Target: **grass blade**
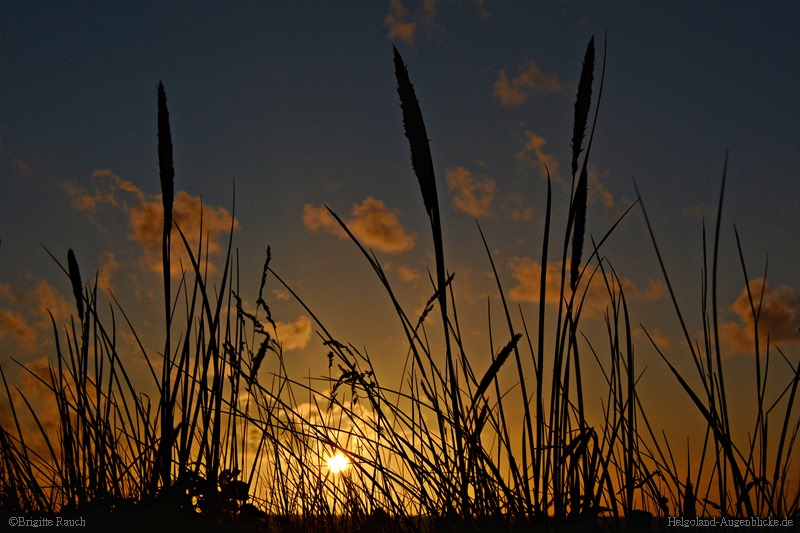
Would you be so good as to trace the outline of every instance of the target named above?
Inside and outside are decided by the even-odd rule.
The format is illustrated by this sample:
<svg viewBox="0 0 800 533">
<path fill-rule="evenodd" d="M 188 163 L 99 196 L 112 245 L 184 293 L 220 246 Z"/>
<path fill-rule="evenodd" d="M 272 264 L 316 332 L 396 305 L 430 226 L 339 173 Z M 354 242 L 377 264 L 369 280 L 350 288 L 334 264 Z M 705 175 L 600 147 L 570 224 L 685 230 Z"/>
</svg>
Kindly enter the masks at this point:
<svg viewBox="0 0 800 533">
<path fill-rule="evenodd" d="M 73 250 L 70 248 L 68 251 L 68 267 L 69 275 L 79 317 L 82 323 L 84 315 L 83 293 L 82 288 L 82 282 L 79 267 Z"/>
</svg>

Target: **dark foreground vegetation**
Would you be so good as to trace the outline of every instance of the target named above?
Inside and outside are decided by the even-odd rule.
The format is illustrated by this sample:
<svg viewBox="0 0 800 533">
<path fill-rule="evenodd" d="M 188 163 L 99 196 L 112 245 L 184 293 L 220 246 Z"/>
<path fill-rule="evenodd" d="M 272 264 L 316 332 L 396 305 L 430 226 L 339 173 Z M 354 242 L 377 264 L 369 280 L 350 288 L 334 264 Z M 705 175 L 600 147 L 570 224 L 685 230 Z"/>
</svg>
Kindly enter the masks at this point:
<svg viewBox="0 0 800 533">
<path fill-rule="evenodd" d="M 381 265 L 331 210 L 382 284 L 406 336 L 409 362 L 399 391 L 382 386 L 368 353 L 334 337 L 304 301 L 271 269 L 268 249 L 254 309 L 246 309 L 240 296 L 238 262 L 230 234 L 225 266 L 217 277 L 206 273 L 202 238 L 194 242 L 173 220 L 174 175 L 169 120 L 164 86 L 158 85 L 158 149 L 163 207 L 164 352 L 152 354 L 139 344 L 159 393 L 155 402 L 130 379 L 117 346 L 117 328 L 135 329 L 115 300 L 109 313 L 97 294 L 97 282 L 84 279 L 71 249 L 64 268 L 74 291 L 76 314 L 69 324 L 52 323 L 57 347 L 47 377 L 30 373 L 51 391 L 59 416 L 58 432 L 47 431 L 26 397 L 17 400 L 1 369 L 6 401 L 15 424 L 0 428 L 0 507 L 4 524 L 10 517 L 82 519 L 110 530 L 390 531 L 643 531 L 664 529 L 667 516 L 798 517 L 798 488 L 788 485 L 799 421 L 795 411 L 799 367 L 781 352 L 760 354 L 757 333 L 754 351 L 758 414 L 747 442 L 734 442 L 723 371 L 716 306 L 717 262 L 722 194 L 701 302 L 705 328 L 701 340 L 691 338 L 659 253 L 659 263 L 699 376 L 683 377 L 662 353 L 663 363 L 709 425 L 692 472 L 677 468 L 667 439 L 648 417 L 637 393 L 639 370 L 634 354 L 631 321 L 622 284 L 601 249 L 619 221 L 598 240 L 587 238 L 588 165 L 604 76 L 595 81 L 595 39 L 590 40 L 584 57 L 576 99 L 571 149 L 572 190 L 566 227 L 558 235 L 551 226 L 551 195 L 548 181 L 540 264 L 560 261 L 560 300 L 555 313 L 545 312 L 548 269 L 542 267 L 538 311 L 534 320 L 509 308 L 487 244 L 487 259 L 494 272 L 506 331 L 487 331 L 493 347 L 489 366 L 475 368 L 458 321 L 453 276 L 446 266 L 436 180 L 423 117 L 404 62 L 394 49 L 394 63 L 404 127 L 431 230 L 434 255 L 429 302 L 420 316 L 411 316 L 401 307 Z M 268 282 L 280 284 L 300 302 L 315 322 L 329 363 L 329 379 L 321 381 L 288 375 L 265 291 Z M 601 348 L 587 343 L 578 329 L 589 282 L 603 286 L 607 294 L 607 343 Z M 601 420 L 588 419 L 583 382 L 589 369 L 603 378 L 607 392 Z M 767 365 L 785 365 L 783 393 L 769 398 L 765 389 Z M 177 282 L 171 278 L 171 242 L 182 244 L 191 261 Z M 497 378 L 502 369 L 519 377 L 514 390 L 502 390 Z M 339 473 L 325 465 L 338 454 L 350 465 Z M 40 434 L 25 434 L 22 415 L 34 419 Z M 762 294 L 751 294 L 752 311 L 757 324 Z M 660 250 L 640 199 L 656 254 Z M 44 441 L 45 454 L 35 452 L 33 440 Z M 437 315 L 436 325 L 426 331 L 426 318 Z M 512 405 L 523 418 L 506 416 Z"/>
</svg>

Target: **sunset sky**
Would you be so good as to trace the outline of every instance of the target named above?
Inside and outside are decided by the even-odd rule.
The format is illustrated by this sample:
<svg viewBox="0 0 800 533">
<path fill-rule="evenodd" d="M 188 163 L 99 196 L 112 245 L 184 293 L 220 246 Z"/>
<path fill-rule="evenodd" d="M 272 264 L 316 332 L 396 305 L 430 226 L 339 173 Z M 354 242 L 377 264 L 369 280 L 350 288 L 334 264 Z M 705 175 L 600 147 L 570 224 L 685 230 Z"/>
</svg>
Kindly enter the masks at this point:
<svg viewBox="0 0 800 533">
<path fill-rule="evenodd" d="M 489 366 L 487 297 L 492 305 L 495 350 L 509 339 L 499 319 L 499 297 L 474 219 L 480 222 L 511 305 L 535 323 L 546 187 L 544 165 L 553 177 L 552 259 L 559 260 L 569 196 L 572 112 L 583 53 L 594 34 L 601 59 L 607 33 L 606 78 L 590 165 L 588 233 L 598 240 L 636 197 L 633 180 L 638 184 L 692 334 L 699 340 L 703 219 L 712 238 L 725 154 L 730 153 L 721 238 L 719 300 L 732 401 L 750 427 L 754 369 L 742 270 L 736 251 L 734 223 L 738 229 L 750 279 L 761 279 L 769 256 L 762 325 L 795 365 L 800 351 L 800 159 L 797 152 L 800 135 L 800 7 L 796 3 L 694 2 L 603 4 L 588 1 L 384 0 L 349 4 L 318 2 L 300 8 L 293 2 L 170 2 L 3 2 L 0 15 L 0 364 L 12 380 L 19 372 L 10 357 L 30 364 L 54 353 L 47 309 L 63 324 L 74 310 L 69 282 L 42 246 L 66 264 L 67 248 L 74 249 L 85 279 L 97 274 L 101 289 L 111 290 L 155 353 L 162 347 L 163 308 L 160 272 L 161 206 L 156 145 L 156 83 L 164 82 L 170 111 L 176 170 L 176 221 L 195 235 L 202 202 L 213 276 L 220 274 L 235 199 L 235 235 L 243 298 L 254 307 L 267 245 L 272 247 L 273 266 L 338 339 L 368 351 L 385 386 L 398 387 L 407 347 L 390 301 L 354 244 L 346 239 L 323 207 L 328 205 L 379 258 L 408 313 L 419 313 L 433 291 L 426 270 L 435 268 L 430 230 L 403 131 L 392 61 L 393 43 L 405 58 L 426 122 L 437 177 L 448 269 L 453 272 L 460 325 L 475 368 Z M 639 207 L 629 214 L 601 251 L 623 281 L 631 308 L 645 408 L 682 444 L 686 425 L 701 421 L 643 334 L 640 323 L 657 338 L 673 362 L 698 385 Z M 290 369 L 299 378 L 327 373 L 326 351 L 308 314 L 270 277 L 268 295 Z M 602 354 L 605 301 L 589 298 L 582 326 Z M 789 367 L 776 356 L 771 380 L 782 387 Z M 512 386 L 515 372 L 507 368 L 502 380 Z M 680 395 L 674 408 L 662 398 Z M 441 332 L 433 317 L 431 338 Z M 143 365 L 134 353 L 129 366 Z"/>
</svg>

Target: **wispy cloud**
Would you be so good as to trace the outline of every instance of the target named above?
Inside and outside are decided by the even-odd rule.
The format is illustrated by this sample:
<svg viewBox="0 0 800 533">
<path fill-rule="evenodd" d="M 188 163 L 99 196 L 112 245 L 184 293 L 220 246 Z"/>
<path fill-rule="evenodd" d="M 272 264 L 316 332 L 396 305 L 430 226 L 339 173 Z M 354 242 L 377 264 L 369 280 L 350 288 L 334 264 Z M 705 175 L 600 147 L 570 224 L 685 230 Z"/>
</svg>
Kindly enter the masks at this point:
<svg viewBox="0 0 800 533">
<path fill-rule="evenodd" d="M 345 222 L 350 230 L 365 246 L 388 253 L 400 253 L 410 250 L 415 246 L 416 234 L 409 234 L 401 224 L 396 211 L 390 209 L 380 200 L 368 196 L 361 204 L 355 204 L 351 212 L 351 218 Z M 306 228 L 311 231 L 323 230 L 342 239 L 347 238 L 346 234 L 324 206 L 317 207 L 310 204 L 305 204 L 303 214 L 303 222 Z"/>
<path fill-rule="evenodd" d="M 514 154 L 516 158 L 530 163 L 537 169 L 541 176 L 546 177 L 548 174 L 548 170 L 552 181 L 563 187 L 567 187 L 567 183 L 560 174 L 560 166 L 556 157 L 545 150 L 548 143 L 547 139 L 529 131 L 525 131 L 525 139 L 522 150 Z"/>
<path fill-rule="evenodd" d="M 0 284 L 0 342 L 11 343 L 24 352 L 31 353 L 37 352 L 50 345 L 53 333 L 50 315 L 59 323 L 67 320 L 73 311 L 73 304 L 62 292 L 45 280 L 30 280 L 34 282 L 32 287 L 22 289 L 12 288 L 10 284 Z"/>
<path fill-rule="evenodd" d="M 570 181 L 561 174 L 559 161 L 547 148 L 549 143 L 546 138 L 529 131 L 524 131 L 525 138 L 522 149 L 515 154 L 516 158 L 531 165 L 545 178 L 549 172 L 551 180 L 565 191 L 570 191 Z M 615 217 L 621 215 L 618 201 L 605 183 L 610 177 L 610 173 L 606 170 L 599 170 L 590 164 L 588 169 L 589 191 L 589 202 L 603 207 L 603 213 L 607 216 Z"/>
<path fill-rule="evenodd" d="M 113 290 L 113 279 L 115 275 L 120 269 L 120 265 L 113 252 L 104 252 L 98 260 L 98 285 L 105 290 Z"/>
<path fill-rule="evenodd" d="M 202 228 L 204 256 L 206 252 L 212 257 L 220 257 L 227 236 L 231 228 L 231 216 L 225 208 L 205 205 L 199 197 L 193 196 L 184 191 L 177 191 L 173 209 L 173 222 L 179 227 L 196 251 Z M 161 261 L 161 243 L 163 227 L 163 206 L 159 195 L 129 209 L 129 239 L 139 243 L 147 252 L 146 257 L 150 270 L 160 272 L 162 268 Z M 177 235 L 172 240 L 172 252 L 184 258 L 183 267 L 187 268 L 188 263 L 183 244 Z M 181 266 L 173 264 L 173 275 L 179 275 Z M 233 220 L 233 228 L 238 230 L 238 221 Z"/>
<path fill-rule="evenodd" d="M 516 77 L 509 79 L 505 70 L 501 70 L 495 83 L 492 95 L 499 100 L 503 106 L 522 106 L 530 96 L 539 94 L 552 93 L 562 93 L 566 92 L 566 86 L 555 74 L 547 73 L 535 62 L 531 60 L 527 60 L 518 67 L 518 72 Z"/>
<path fill-rule="evenodd" d="M 0 328 L 0 340 L 10 340 L 20 344 L 27 349 L 31 349 L 36 346 L 37 338 L 37 334 L 33 327 L 19 314 L 13 311 L 6 309 L 0 310 L 0 324 L 3 324 Z"/>
<path fill-rule="evenodd" d="M 758 316 L 758 328 L 761 353 L 765 353 L 768 336 L 770 345 L 800 344 L 800 292 L 790 286 L 782 285 L 771 291 L 763 277 L 750 281 L 749 286 L 754 305 L 757 306 L 763 289 L 763 298 Z M 721 337 L 735 353 L 753 352 L 755 345 L 755 324 L 747 288 L 743 288 L 739 296 L 728 309 L 737 317 L 734 321 L 725 322 L 720 325 Z"/>
<path fill-rule="evenodd" d="M 417 271 L 405 265 L 398 265 L 396 269 L 398 276 L 401 280 L 406 282 L 410 282 L 414 281 L 420 277 Z"/>
<path fill-rule="evenodd" d="M 617 218 L 622 215 L 627 205 L 620 206 L 620 202 L 607 186 L 606 182 L 612 180 L 612 174 L 607 170 L 600 171 L 590 164 L 588 172 L 589 190 L 589 203 L 602 207 L 602 211 L 605 216 L 613 218 Z"/>
<path fill-rule="evenodd" d="M 540 298 L 540 280 L 542 269 L 540 262 L 528 257 L 512 257 L 509 261 L 510 270 L 517 283 L 509 292 L 510 297 L 518 301 L 538 302 Z M 584 317 L 596 318 L 602 316 L 610 302 L 606 287 L 602 280 L 596 277 L 589 286 L 582 312 Z M 666 291 L 665 285 L 660 280 L 650 279 L 644 287 L 627 278 L 621 280 L 623 290 L 628 300 L 654 301 L 662 298 Z M 556 304 L 561 300 L 561 262 L 548 262 L 545 295 L 545 303 Z M 582 295 L 591 271 L 587 270 L 587 274 L 581 279 L 578 290 Z"/>
<path fill-rule="evenodd" d="M 276 323 L 276 331 L 278 339 L 281 344 L 283 351 L 290 351 L 304 348 L 309 344 L 312 331 L 312 325 L 311 320 L 307 317 L 302 315 L 292 322 L 280 321 Z"/>
<path fill-rule="evenodd" d="M 446 172 L 446 180 L 453 197 L 453 203 L 458 210 L 477 218 L 485 217 L 489 215 L 495 194 L 496 184 L 494 180 L 487 178 L 478 178 L 465 168 L 461 166 Z"/>
<path fill-rule="evenodd" d="M 439 0 L 389 0 L 389 11 L 384 20 L 384 25 L 388 31 L 387 38 L 394 41 L 401 40 L 411 45 L 415 44 L 417 36 L 424 31 L 429 37 L 433 30 L 439 28 Z M 471 5 L 477 14 L 484 19 L 489 18 L 489 13 L 486 7 L 486 0 L 473 0 L 469 2 L 459 2 L 459 6 Z M 454 6 L 451 2 L 450 9 Z"/>
<path fill-rule="evenodd" d="M 655 343 L 659 350 L 664 350 L 675 346 L 676 342 L 675 338 L 663 332 L 660 328 L 649 329 L 648 327 L 646 332 L 642 329 L 635 329 L 633 332 L 633 337 L 636 344 L 651 346 Z"/>
<path fill-rule="evenodd" d="M 520 193 L 513 193 L 506 196 L 502 203 L 502 213 L 510 220 L 518 222 L 526 222 L 532 220 L 534 213 L 534 208 L 528 205 L 528 201 L 525 195 Z"/>
<path fill-rule="evenodd" d="M 391 0 L 390 5 L 390 11 L 386 16 L 384 20 L 384 24 L 388 30 L 388 39 L 393 40 L 399 39 L 409 44 L 413 44 L 415 33 L 417 29 L 417 22 L 411 19 L 409 11 L 402 0 Z"/>
<path fill-rule="evenodd" d="M 64 183 L 63 187 L 70 199 L 70 206 L 82 212 L 95 213 L 104 205 L 112 206 L 123 211 L 128 217 L 129 239 L 139 244 L 144 250 L 142 261 L 148 270 L 160 272 L 162 268 L 161 247 L 163 224 L 163 208 L 160 195 L 150 195 L 145 193 L 135 184 L 106 169 L 94 170 L 92 175 L 94 186 L 90 189 L 71 182 Z M 204 204 L 201 198 L 179 190 L 174 201 L 173 220 L 196 251 L 202 228 L 203 254 L 209 256 L 209 268 L 212 273 L 215 267 L 213 260 L 221 255 L 225 241 L 232 226 L 235 231 L 240 226 L 225 208 Z M 171 262 L 172 276 L 181 276 L 181 268 L 191 268 L 183 243 L 175 230 L 173 234 L 171 253 L 178 259 Z"/>
<path fill-rule="evenodd" d="M 399 279 L 404 282 L 412 282 L 417 280 L 420 276 L 419 272 L 406 264 L 398 264 L 396 265 L 392 262 L 388 261 L 383 264 L 383 269 L 387 272 L 395 272 Z"/>
</svg>

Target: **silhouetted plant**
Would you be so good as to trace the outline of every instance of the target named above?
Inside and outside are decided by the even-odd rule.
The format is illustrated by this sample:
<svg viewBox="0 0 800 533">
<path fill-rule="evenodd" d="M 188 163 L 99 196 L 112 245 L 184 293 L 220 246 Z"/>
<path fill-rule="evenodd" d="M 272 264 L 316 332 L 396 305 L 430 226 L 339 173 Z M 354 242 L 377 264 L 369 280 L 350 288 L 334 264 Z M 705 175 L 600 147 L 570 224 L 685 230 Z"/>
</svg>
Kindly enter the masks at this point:
<svg viewBox="0 0 800 533">
<path fill-rule="evenodd" d="M 769 405 L 765 394 L 769 350 L 762 371 L 757 326 L 764 294 L 752 295 L 737 232 L 736 238 L 755 326 L 757 419 L 750 443 L 737 447 L 728 418 L 716 308 L 717 261 L 723 182 L 711 268 L 704 264 L 704 353 L 691 340 L 643 205 L 645 220 L 703 390 L 694 389 L 660 350 L 661 357 L 709 426 L 695 480 L 678 474 L 668 440 L 656 437 L 639 397 L 631 320 L 622 281 L 600 250 L 633 205 L 596 242 L 587 231 L 588 164 L 605 74 L 601 76 L 588 143 L 583 147 L 592 103 L 595 51 L 592 37 L 584 55 L 576 99 L 571 146 L 572 185 L 558 280 L 548 270 L 553 195 L 548 171 L 539 283 L 537 327 L 530 332 L 522 308 L 517 328 L 483 230 L 478 226 L 496 284 L 508 332 L 497 350 L 488 306 L 489 365 L 478 374 L 458 320 L 453 274 L 447 271 L 433 160 L 422 114 L 405 63 L 396 48 L 392 48 L 404 129 L 431 230 L 436 265 L 430 297 L 419 316 L 410 316 L 401 306 L 382 265 L 332 210 L 328 210 L 365 258 L 392 304 L 408 343 L 408 360 L 400 388 L 384 387 L 367 351 L 337 339 L 310 307 L 271 267 L 268 247 L 253 311 L 239 293 L 238 254 L 233 253 L 233 215 L 222 273 L 212 280 L 204 263 L 202 223 L 195 248 L 174 217 L 174 165 L 164 84 L 157 85 L 158 153 L 163 208 L 162 261 L 165 310 L 165 340 L 160 377 L 147 350 L 116 299 L 107 316 L 100 311 L 96 281 L 84 284 L 72 249 L 63 269 L 70 282 L 79 320 L 61 328 L 51 316 L 56 346 L 46 377 L 22 367 L 53 394 L 58 416 L 57 440 L 46 429 L 27 398 L 15 389 L 39 430 L 47 456 L 36 453 L 24 434 L 14 394 L 0 371 L 14 428 L 0 427 L 0 508 L 19 513 L 80 511 L 99 518 L 105 526 L 124 531 L 160 527 L 214 531 L 226 527 L 266 531 L 418 531 L 597 530 L 602 520 L 610 529 L 647 530 L 654 515 L 702 513 L 797 515 L 800 495 L 791 496 L 788 478 L 799 422 L 793 412 L 800 372 L 778 349 L 793 373 L 781 396 Z M 328 364 L 328 376 L 320 381 L 288 376 L 278 330 L 264 296 L 268 278 L 279 282 L 315 321 Z M 117 346 L 116 312 L 122 315 L 147 363 L 159 395 L 156 410 L 128 376 Z M 591 283 L 602 283 L 606 296 L 607 349 L 600 351 L 580 334 L 579 321 Z M 589 420 L 583 398 L 587 347 L 606 388 L 602 420 Z M 774 465 L 767 460 L 768 419 L 785 397 Z M 172 294 L 171 240 L 173 226 L 188 260 Z M 546 291 L 553 281 L 560 287 L 554 327 L 546 322 Z M 442 341 L 427 337 L 426 320 L 438 305 L 442 322 Z M 518 399 L 499 385 L 509 365 L 516 367 Z M 350 467 L 339 475 L 325 469 L 327 459 L 342 456 Z M 522 418 L 520 425 L 508 422 L 507 409 L 514 400 Z M 710 477 L 702 471 L 708 454 L 714 460 Z M 719 501 L 712 501 L 711 486 L 716 482 Z M 582 250 L 588 239 L 592 245 L 586 261 Z M 705 291 L 711 290 L 713 307 L 707 308 Z M 552 364 L 552 377 L 545 376 L 545 363 Z M 730 475 L 734 494 L 727 494 Z"/>
</svg>

